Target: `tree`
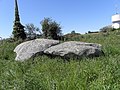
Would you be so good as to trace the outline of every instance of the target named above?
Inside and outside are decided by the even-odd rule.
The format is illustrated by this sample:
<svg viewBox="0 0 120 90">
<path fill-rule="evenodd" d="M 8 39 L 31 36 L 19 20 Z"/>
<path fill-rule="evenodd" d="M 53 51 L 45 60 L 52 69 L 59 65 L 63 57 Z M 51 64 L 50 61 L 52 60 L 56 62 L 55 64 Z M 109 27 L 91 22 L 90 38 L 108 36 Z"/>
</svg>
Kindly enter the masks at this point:
<svg viewBox="0 0 120 90">
<path fill-rule="evenodd" d="M 74 29 L 72 32 L 71 30 L 71 34 L 75 34 L 76 33 Z"/>
<path fill-rule="evenodd" d="M 31 24 L 26 24 L 25 27 L 26 34 L 28 39 L 33 39 L 37 38 L 37 31 L 40 35 L 41 34 L 40 29 L 37 27 L 33 25 L 35 24 L 29 23 Z"/>
<path fill-rule="evenodd" d="M 17 0 L 15 0 L 15 19 L 13 27 L 13 32 L 12 33 L 15 40 L 22 39 L 22 40 L 26 39 L 26 35 L 24 31 L 24 27 L 20 22 L 19 12 L 18 7 Z"/>
<path fill-rule="evenodd" d="M 14 26 L 12 34 L 14 35 L 14 39 L 16 40 L 21 39 L 23 40 L 26 39 L 26 35 L 24 31 L 24 26 L 19 23 L 15 25 Z"/>
<path fill-rule="evenodd" d="M 61 31 L 62 33 L 61 29 L 60 24 L 59 24 L 55 21 L 54 21 L 50 18 L 43 18 L 45 19 L 41 21 L 42 29 L 43 34 L 45 38 L 59 39 L 58 38 L 62 35 Z"/>
</svg>

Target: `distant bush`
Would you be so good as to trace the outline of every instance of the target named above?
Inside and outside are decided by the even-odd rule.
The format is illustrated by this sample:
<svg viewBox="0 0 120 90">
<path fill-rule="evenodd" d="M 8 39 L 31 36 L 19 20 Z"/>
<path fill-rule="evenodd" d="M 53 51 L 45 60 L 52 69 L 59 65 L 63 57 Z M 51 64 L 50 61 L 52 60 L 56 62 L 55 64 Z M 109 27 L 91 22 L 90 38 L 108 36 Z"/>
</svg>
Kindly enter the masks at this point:
<svg viewBox="0 0 120 90">
<path fill-rule="evenodd" d="M 100 32 L 105 32 L 103 33 L 113 31 L 116 29 L 113 29 L 111 25 L 103 27 L 100 29 Z"/>
<path fill-rule="evenodd" d="M 64 34 L 64 39 L 68 41 L 71 40 L 75 40 L 73 41 L 77 40 L 78 42 L 78 40 L 81 36 L 81 34 L 80 33 L 76 33 L 70 32 L 72 33 L 69 33 L 65 35 Z"/>
<path fill-rule="evenodd" d="M 99 33 L 99 31 L 88 31 L 89 35 L 91 33 Z"/>
</svg>

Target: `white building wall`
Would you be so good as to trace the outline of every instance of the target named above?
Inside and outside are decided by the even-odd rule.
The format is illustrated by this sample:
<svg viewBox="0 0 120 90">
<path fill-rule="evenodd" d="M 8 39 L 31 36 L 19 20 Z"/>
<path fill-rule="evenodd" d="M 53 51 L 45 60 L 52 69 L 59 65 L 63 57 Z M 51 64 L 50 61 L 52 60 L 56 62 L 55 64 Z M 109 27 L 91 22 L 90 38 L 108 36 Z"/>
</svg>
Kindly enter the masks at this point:
<svg viewBox="0 0 120 90">
<path fill-rule="evenodd" d="M 112 27 L 116 29 L 120 28 L 120 22 L 116 22 L 118 23 L 114 23 L 113 22 Z"/>
<path fill-rule="evenodd" d="M 117 15 L 113 15 L 112 18 L 112 22 L 120 21 L 120 14 L 115 14 Z"/>
<path fill-rule="evenodd" d="M 117 15 L 113 15 L 112 18 L 112 27 L 116 29 L 120 28 L 120 14 L 115 14 Z"/>
</svg>

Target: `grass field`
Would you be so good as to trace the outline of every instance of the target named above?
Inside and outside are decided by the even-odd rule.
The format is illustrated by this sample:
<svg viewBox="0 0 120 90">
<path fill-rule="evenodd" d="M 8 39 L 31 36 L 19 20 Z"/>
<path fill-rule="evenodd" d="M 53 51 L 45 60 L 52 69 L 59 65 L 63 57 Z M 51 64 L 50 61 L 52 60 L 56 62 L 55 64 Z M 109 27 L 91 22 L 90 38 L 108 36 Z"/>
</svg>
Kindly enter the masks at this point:
<svg viewBox="0 0 120 90">
<path fill-rule="evenodd" d="M 70 62 L 64 62 L 64 60 L 60 58 L 52 58 L 52 59 L 46 56 L 37 56 L 33 62 L 32 59 L 24 62 L 18 62 L 14 60 L 15 56 L 15 54 L 13 51 L 15 47 L 17 44 L 17 42 L 9 42 L 5 40 L 2 42 L 0 42 L 0 90 L 120 90 L 120 32 L 112 32 L 110 33 L 90 34 L 80 35 L 67 39 L 69 40 L 80 41 L 103 44 L 102 45 L 102 50 L 104 51 L 105 55 L 100 57 L 94 58 L 84 58 L 80 60 L 75 60 L 71 59 Z"/>
</svg>

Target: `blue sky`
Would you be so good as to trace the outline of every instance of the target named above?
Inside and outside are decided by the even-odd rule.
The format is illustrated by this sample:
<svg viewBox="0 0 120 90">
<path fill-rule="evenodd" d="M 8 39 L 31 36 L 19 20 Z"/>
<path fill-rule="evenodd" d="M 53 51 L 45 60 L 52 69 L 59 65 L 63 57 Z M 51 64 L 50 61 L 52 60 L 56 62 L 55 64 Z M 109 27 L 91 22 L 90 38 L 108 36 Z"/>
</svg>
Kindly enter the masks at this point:
<svg viewBox="0 0 120 90">
<path fill-rule="evenodd" d="M 62 32 L 65 34 L 66 33 L 72 32 L 70 31 L 74 30 L 79 33 L 84 33 L 90 31 L 96 31 L 100 29 L 101 27 L 112 24 L 111 23 L 111 16 L 116 13 L 115 5 L 118 3 L 118 8 L 120 8 L 119 0 L 18 0 L 20 14 L 21 22 L 24 25 L 29 23 L 33 23 L 33 24 L 41 29 L 40 21 L 44 19 L 44 17 L 50 17 L 57 22 L 61 24 L 62 28 Z M 13 29 L 14 13 L 14 0 L 0 0 L 0 37 L 7 38 L 5 37 L 10 37 L 12 34 Z"/>
</svg>

